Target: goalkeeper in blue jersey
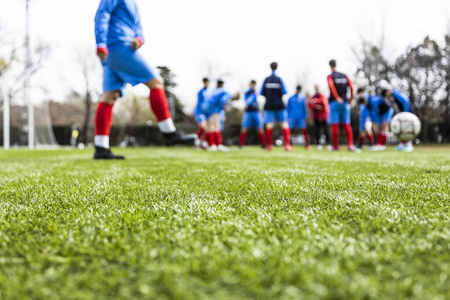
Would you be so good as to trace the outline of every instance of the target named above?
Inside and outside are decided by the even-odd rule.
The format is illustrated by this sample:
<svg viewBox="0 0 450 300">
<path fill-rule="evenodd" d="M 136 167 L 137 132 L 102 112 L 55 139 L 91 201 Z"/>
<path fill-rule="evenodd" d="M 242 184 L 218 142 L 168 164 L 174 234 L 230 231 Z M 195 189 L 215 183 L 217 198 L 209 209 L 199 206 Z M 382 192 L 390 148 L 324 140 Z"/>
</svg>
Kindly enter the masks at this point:
<svg viewBox="0 0 450 300">
<path fill-rule="evenodd" d="M 138 9 L 135 0 L 101 0 L 95 18 L 95 34 L 97 46 L 97 52 L 103 67 L 103 95 L 96 111 L 95 122 L 96 131 L 94 143 L 96 148 L 94 159 L 123 159 L 124 157 L 111 153 L 109 146 L 109 137 L 112 121 L 113 106 L 117 99 L 122 96 L 124 86 L 128 83 L 132 85 L 145 84 L 150 90 L 149 100 L 165 142 L 166 146 L 182 143 L 192 142 L 194 138 L 190 136 L 184 136 L 177 132 L 171 117 L 162 79 L 156 71 L 147 63 L 138 50 L 142 47 L 145 41 Z"/>
<path fill-rule="evenodd" d="M 212 93 L 204 102 L 202 106 L 202 111 L 206 118 L 207 125 L 206 130 L 206 140 L 209 145 L 208 151 L 228 151 L 228 148 L 223 145 L 221 129 L 221 112 L 229 101 L 238 100 L 240 97 L 239 93 L 231 94 L 224 89 L 224 82 L 221 78 L 217 82 L 217 87 Z"/>
</svg>

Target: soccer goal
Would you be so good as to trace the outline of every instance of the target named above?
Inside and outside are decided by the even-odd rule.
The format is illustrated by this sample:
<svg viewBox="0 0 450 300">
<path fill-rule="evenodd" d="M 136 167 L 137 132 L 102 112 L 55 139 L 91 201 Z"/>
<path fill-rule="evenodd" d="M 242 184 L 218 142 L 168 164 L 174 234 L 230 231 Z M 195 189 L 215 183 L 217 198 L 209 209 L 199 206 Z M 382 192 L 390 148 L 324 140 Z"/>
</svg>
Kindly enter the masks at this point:
<svg viewBox="0 0 450 300">
<path fill-rule="evenodd" d="M 34 148 L 43 149 L 58 149 L 59 145 L 56 140 L 53 129 L 52 122 L 50 117 L 49 102 L 42 102 L 38 104 L 31 104 L 26 101 L 21 101 L 18 99 L 17 103 L 12 104 L 9 94 L 7 90 L 3 90 L 0 104 L 2 132 L 4 149 L 10 149 L 11 145 L 18 147 L 22 147 L 27 146 L 32 149 Z"/>
</svg>

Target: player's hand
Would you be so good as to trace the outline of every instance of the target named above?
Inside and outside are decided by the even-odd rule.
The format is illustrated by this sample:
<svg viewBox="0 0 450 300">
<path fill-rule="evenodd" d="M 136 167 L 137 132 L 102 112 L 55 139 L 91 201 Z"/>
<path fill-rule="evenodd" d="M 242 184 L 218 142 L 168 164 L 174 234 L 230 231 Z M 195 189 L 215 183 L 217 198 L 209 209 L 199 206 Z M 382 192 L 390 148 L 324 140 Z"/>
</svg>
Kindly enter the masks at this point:
<svg viewBox="0 0 450 300">
<path fill-rule="evenodd" d="M 131 47 L 134 50 L 136 50 L 142 47 L 142 40 L 139 38 L 135 38 L 132 40 Z"/>
<path fill-rule="evenodd" d="M 107 58 L 108 54 L 108 49 L 106 48 L 98 47 L 97 50 L 97 55 L 101 60 L 101 61 L 105 62 Z"/>
<path fill-rule="evenodd" d="M 317 110 L 323 110 L 323 107 L 319 105 L 315 105 L 314 109 L 315 108 Z"/>
<path fill-rule="evenodd" d="M 236 92 L 233 96 L 232 100 L 239 100 L 240 98 L 240 93 L 238 92 Z"/>
<path fill-rule="evenodd" d="M 337 100 L 338 103 L 342 104 L 344 102 L 342 98 L 339 97 Z"/>
</svg>

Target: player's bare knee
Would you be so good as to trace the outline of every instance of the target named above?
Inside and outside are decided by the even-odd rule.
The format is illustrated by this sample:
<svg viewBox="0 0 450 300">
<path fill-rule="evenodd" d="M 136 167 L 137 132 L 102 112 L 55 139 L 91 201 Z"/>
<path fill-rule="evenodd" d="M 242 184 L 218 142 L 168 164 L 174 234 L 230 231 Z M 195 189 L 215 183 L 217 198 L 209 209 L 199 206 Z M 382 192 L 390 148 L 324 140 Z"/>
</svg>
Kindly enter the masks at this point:
<svg viewBox="0 0 450 300">
<path fill-rule="evenodd" d="M 118 100 L 120 96 L 120 92 L 118 91 L 113 91 L 111 92 L 107 92 L 102 95 L 102 96 L 101 102 L 108 103 L 106 104 L 114 105 L 117 100 Z"/>
<path fill-rule="evenodd" d="M 146 85 L 151 89 L 159 89 L 164 88 L 164 81 L 162 77 L 157 77 L 159 78 L 155 78 L 147 82 Z"/>
</svg>

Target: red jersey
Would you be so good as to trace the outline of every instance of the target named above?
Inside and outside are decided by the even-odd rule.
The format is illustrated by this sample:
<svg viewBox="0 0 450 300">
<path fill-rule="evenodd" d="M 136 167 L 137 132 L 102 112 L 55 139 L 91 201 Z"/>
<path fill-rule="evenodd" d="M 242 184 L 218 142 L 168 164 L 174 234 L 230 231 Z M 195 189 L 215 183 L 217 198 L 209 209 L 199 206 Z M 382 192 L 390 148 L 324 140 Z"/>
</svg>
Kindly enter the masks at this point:
<svg viewBox="0 0 450 300">
<path fill-rule="evenodd" d="M 308 102 L 308 106 L 311 110 L 312 114 L 312 119 L 318 121 L 323 122 L 327 121 L 329 113 L 329 109 L 328 100 L 323 94 L 319 93 L 318 93 L 314 95 L 314 96 L 310 98 Z"/>
</svg>

